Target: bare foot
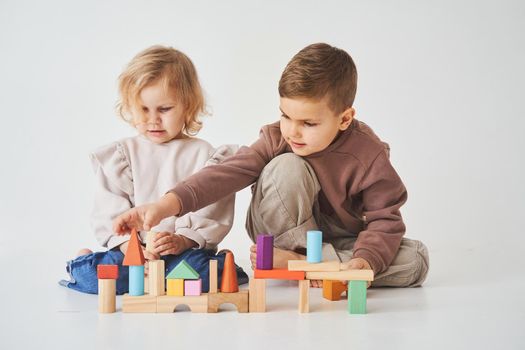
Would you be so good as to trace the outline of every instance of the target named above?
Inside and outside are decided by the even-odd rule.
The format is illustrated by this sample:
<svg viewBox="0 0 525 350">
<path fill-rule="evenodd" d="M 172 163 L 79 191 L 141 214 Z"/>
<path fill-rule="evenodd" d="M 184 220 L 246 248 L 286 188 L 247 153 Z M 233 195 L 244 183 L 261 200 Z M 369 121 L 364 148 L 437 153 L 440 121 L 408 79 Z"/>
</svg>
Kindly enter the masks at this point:
<svg viewBox="0 0 525 350">
<path fill-rule="evenodd" d="M 323 286 L 323 281 L 321 280 L 310 280 L 310 287 L 317 288 L 322 288 Z"/>
<path fill-rule="evenodd" d="M 87 255 L 93 253 L 90 249 L 84 248 L 78 251 L 76 256 L 78 257 L 80 256 Z"/>
</svg>

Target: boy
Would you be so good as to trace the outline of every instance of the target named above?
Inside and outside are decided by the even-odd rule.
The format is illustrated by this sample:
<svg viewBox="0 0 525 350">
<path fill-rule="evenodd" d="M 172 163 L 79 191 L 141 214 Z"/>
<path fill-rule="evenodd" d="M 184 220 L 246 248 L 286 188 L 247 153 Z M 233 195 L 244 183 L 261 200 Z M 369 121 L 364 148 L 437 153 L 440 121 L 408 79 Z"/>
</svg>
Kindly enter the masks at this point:
<svg viewBox="0 0 525 350">
<path fill-rule="evenodd" d="M 323 259 L 347 262 L 354 269 L 373 269 L 375 276 L 374 286 L 410 287 L 422 285 L 428 270 L 428 254 L 425 246 L 419 241 L 404 239 L 405 227 L 399 210 L 407 198 L 406 189 L 389 161 L 389 147 L 379 139 L 367 125 L 355 119 L 354 100 L 357 82 L 357 72 L 352 58 L 344 51 L 323 43 L 308 46 L 295 55 L 284 70 L 279 83 L 281 121 L 262 127 L 259 140 L 249 147 L 242 147 L 237 153 L 220 164 L 207 167 L 180 183 L 157 202 L 132 209 L 116 218 L 114 222 L 114 231 L 123 235 L 132 227 L 148 229 L 165 217 L 185 214 L 208 205 L 255 182 L 251 204 L 248 212 L 246 226 L 249 235 L 253 242 L 260 232 L 274 235 L 274 268 L 286 267 L 289 259 L 305 259 L 306 230 L 317 229 L 323 231 Z M 256 249 L 252 246 L 251 259 L 254 265 Z"/>
</svg>

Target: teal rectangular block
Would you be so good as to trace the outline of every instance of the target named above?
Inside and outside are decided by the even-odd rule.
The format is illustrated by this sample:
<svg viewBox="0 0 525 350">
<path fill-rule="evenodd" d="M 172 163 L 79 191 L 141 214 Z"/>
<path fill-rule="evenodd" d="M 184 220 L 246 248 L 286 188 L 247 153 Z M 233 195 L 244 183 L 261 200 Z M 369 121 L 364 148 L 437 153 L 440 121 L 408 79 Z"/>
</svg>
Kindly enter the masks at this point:
<svg viewBox="0 0 525 350">
<path fill-rule="evenodd" d="M 144 265 L 139 266 L 129 266 L 129 295 L 134 296 L 139 296 L 144 295 Z"/>
<path fill-rule="evenodd" d="M 347 291 L 348 298 L 348 310 L 350 314 L 366 314 L 367 292 L 367 281 L 362 281 L 354 280 L 348 282 L 348 293 Z"/>
</svg>

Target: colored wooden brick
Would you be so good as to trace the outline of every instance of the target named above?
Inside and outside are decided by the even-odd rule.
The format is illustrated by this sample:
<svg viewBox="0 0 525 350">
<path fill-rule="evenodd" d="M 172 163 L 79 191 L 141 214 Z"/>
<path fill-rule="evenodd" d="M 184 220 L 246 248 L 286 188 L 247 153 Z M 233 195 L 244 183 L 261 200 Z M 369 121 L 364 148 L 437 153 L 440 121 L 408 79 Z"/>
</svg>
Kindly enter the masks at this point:
<svg viewBox="0 0 525 350">
<path fill-rule="evenodd" d="M 100 279 L 118 279 L 118 265 L 105 265 L 101 264 L 97 266 L 97 278 Z"/>
<path fill-rule="evenodd" d="M 310 263 L 318 263 L 322 261 L 322 232 L 315 230 L 307 231 L 307 261 Z"/>
<path fill-rule="evenodd" d="M 134 296 L 140 296 L 144 294 L 144 265 L 139 266 L 129 266 L 129 295 Z"/>
<path fill-rule="evenodd" d="M 308 272 L 313 271 L 321 272 L 330 271 L 340 271 L 340 262 L 335 260 L 333 261 L 329 261 L 317 263 L 310 263 L 305 260 L 288 260 L 288 270 L 293 271 L 304 271 Z"/>
<path fill-rule="evenodd" d="M 273 269 L 273 242 L 274 238 L 273 235 L 267 235 L 261 234 L 257 236 L 256 249 L 256 268 L 263 270 L 269 270 Z"/>
<path fill-rule="evenodd" d="M 296 280 L 301 280 L 305 279 L 305 271 L 290 271 L 286 269 L 282 269 L 262 270 L 254 269 L 254 278 L 259 279 L 273 279 Z"/>
<path fill-rule="evenodd" d="M 145 259 L 143 253 L 142 247 L 139 241 L 138 236 L 136 229 L 132 229 L 131 236 L 129 241 L 128 246 L 123 262 L 123 266 L 135 266 L 144 265 Z"/>
<path fill-rule="evenodd" d="M 350 314 L 366 314 L 367 282 L 368 281 L 360 281 L 354 280 L 348 282 L 348 310 Z"/>
<path fill-rule="evenodd" d="M 184 260 L 182 260 L 168 275 L 166 278 L 169 279 L 199 279 L 200 277 L 198 273 Z"/>
<path fill-rule="evenodd" d="M 202 281 L 203 280 L 200 279 L 196 280 L 185 280 L 184 283 L 184 295 L 187 296 L 197 296 L 201 295 L 202 291 Z"/>
<path fill-rule="evenodd" d="M 222 276 L 221 283 L 221 292 L 226 293 L 234 293 L 239 291 L 236 270 L 233 253 L 228 251 L 225 258 Z"/>
<path fill-rule="evenodd" d="M 167 282 L 167 295 L 172 296 L 183 296 L 184 294 L 184 280 L 182 279 L 168 279 Z"/>
<path fill-rule="evenodd" d="M 347 284 L 340 281 L 328 280 L 323 280 L 323 296 L 325 299 L 333 301 L 337 301 L 341 299 L 341 294 L 346 291 L 347 291 Z"/>
<path fill-rule="evenodd" d="M 356 280 L 373 281 L 374 275 L 372 270 L 343 270 L 341 271 L 313 272 L 306 272 L 306 279 L 315 280 L 336 280 L 343 281 Z"/>
</svg>

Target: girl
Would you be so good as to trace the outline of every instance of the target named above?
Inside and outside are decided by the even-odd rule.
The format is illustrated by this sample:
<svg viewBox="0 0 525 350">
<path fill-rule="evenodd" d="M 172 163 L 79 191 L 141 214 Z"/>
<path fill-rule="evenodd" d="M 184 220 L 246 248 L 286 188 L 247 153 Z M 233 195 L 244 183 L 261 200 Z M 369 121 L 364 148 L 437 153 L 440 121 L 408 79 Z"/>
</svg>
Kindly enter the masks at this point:
<svg viewBox="0 0 525 350">
<path fill-rule="evenodd" d="M 109 251 L 94 253 L 87 249 L 80 250 L 76 259 L 68 262 L 67 269 L 71 277 L 71 281 L 60 281 L 62 285 L 87 293 L 97 293 L 97 283 L 96 268 L 98 264 L 119 264 L 118 295 L 127 292 L 128 269 L 121 266 L 130 236 L 116 236 L 112 229 L 112 221 L 116 216 L 129 209 L 156 200 L 179 182 L 208 164 L 216 164 L 234 152 L 234 147 L 223 147 L 216 149 L 206 142 L 194 137 L 203 126 L 198 117 L 205 112 L 204 98 L 193 63 L 184 53 L 169 47 L 154 46 L 141 52 L 133 58 L 119 78 L 119 90 L 120 100 L 117 106 L 118 114 L 138 131 L 137 136 L 121 140 L 100 148 L 91 155 L 92 162 L 97 181 L 95 203 L 91 219 L 97 241 Z M 230 230 L 234 214 L 234 194 L 200 210 L 180 217 L 168 217 L 150 230 L 158 232 L 153 244 L 153 251 L 144 251 L 146 260 L 163 258 L 168 272 L 184 259 L 201 275 L 203 284 L 203 292 L 208 290 L 208 263 L 210 259 L 218 259 L 220 278 L 225 254 L 214 255 L 218 244 Z M 247 275 L 238 267 L 238 283 L 247 283 Z M 144 243 L 146 231 L 139 233 Z"/>
</svg>

